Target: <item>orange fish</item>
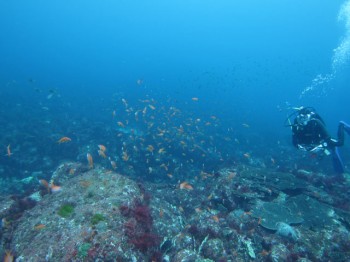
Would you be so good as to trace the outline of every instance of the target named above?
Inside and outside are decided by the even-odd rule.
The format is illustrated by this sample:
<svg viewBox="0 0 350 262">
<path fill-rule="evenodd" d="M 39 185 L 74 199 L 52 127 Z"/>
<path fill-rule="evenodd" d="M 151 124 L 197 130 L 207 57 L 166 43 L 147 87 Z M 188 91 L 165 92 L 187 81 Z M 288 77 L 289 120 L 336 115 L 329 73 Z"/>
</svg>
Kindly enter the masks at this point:
<svg viewBox="0 0 350 262">
<path fill-rule="evenodd" d="M 129 107 L 128 106 L 126 99 L 122 98 L 122 101 L 125 106 L 125 107 Z"/>
<path fill-rule="evenodd" d="M 237 174 L 236 172 L 229 172 L 228 177 L 227 175 L 228 180 L 232 180 Z"/>
<path fill-rule="evenodd" d="M 107 157 L 104 151 L 102 150 L 98 150 L 99 157 L 100 156 L 103 158 L 107 158 Z"/>
<path fill-rule="evenodd" d="M 5 255 L 3 261 L 6 262 L 13 262 L 14 260 L 14 256 L 11 252 L 11 251 L 6 250 L 5 253 Z"/>
<path fill-rule="evenodd" d="M 45 228 L 46 226 L 43 224 L 39 224 L 34 227 L 35 230 L 40 230 Z"/>
<path fill-rule="evenodd" d="M 197 207 L 196 209 L 195 207 L 195 212 L 197 213 L 201 213 L 203 210 L 201 208 Z"/>
<path fill-rule="evenodd" d="M 251 157 L 249 153 L 246 153 L 242 155 L 244 156 L 244 157 L 248 159 L 249 158 Z"/>
<path fill-rule="evenodd" d="M 122 158 L 124 161 L 128 161 L 129 159 L 129 154 L 128 156 L 127 152 L 123 152 L 122 154 Z"/>
<path fill-rule="evenodd" d="M 110 162 L 113 169 L 116 170 L 117 169 L 117 165 L 115 161 L 111 160 Z"/>
<path fill-rule="evenodd" d="M 154 147 L 152 145 L 148 145 L 146 149 L 148 151 L 152 153 L 154 151 Z"/>
<path fill-rule="evenodd" d="M 190 184 L 185 181 L 186 182 L 182 182 L 180 185 L 180 189 L 194 190 L 193 189 L 193 188 Z"/>
<path fill-rule="evenodd" d="M 9 158 L 13 153 L 11 151 L 10 147 L 10 143 L 7 147 L 7 154 L 6 154 Z"/>
<path fill-rule="evenodd" d="M 94 168 L 94 165 L 92 155 L 89 153 L 87 153 L 87 158 L 89 166 L 90 169 Z"/>
<path fill-rule="evenodd" d="M 51 192 L 54 193 L 60 192 L 62 190 L 61 186 L 54 185 L 52 182 L 50 185 Z"/>
<path fill-rule="evenodd" d="M 215 216 L 212 216 L 212 218 L 215 222 L 219 222 L 219 217 L 217 215 L 213 215 Z"/>
<path fill-rule="evenodd" d="M 123 128 L 126 126 L 120 121 L 119 122 L 118 120 L 117 125 Z"/>
<path fill-rule="evenodd" d="M 50 193 L 50 187 L 48 182 L 44 179 L 40 179 L 39 182 L 39 183 L 47 189 L 48 193 Z"/>
<path fill-rule="evenodd" d="M 102 145 L 98 145 L 99 149 L 104 152 L 106 151 L 106 147 L 105 146 L 101 144 Z"/>
<path fill-rule="evenodd" d="M 162 148 L 158 150 L 159 155 L 160 154 L 164 154 L 166 152 L 165 149 L 166 148 Z"/>
<path fill-rule="evenodd" d="M 68 137 L 63 137 L 56 142 L 60 144 L 63 143 L 69 142 L 72 140 Z"/>
</svg>

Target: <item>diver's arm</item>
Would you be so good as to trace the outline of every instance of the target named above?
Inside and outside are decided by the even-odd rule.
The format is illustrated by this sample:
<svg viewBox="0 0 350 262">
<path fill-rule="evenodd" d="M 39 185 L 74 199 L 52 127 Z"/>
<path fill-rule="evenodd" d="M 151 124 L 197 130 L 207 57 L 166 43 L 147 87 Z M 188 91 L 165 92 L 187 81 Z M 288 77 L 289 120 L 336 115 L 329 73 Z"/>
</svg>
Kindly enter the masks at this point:
<svg viewBox="0 0 350 262">
<path fill-rule="evenodd" d="M 320 130 L 320 136 L 326 141 L 328 145 L 332 147 L 336 147 L 343 146 L 344 142 L 344 123 L 340 122 L 338 126 L 338 132 L 337 137 L 338 135 L 338 140 L 332 139 L 325 127 L 325 126 L 321 121 L 316 119 L 315 121 L 318 123 Z"/>
<path fill-rule="evenodd" d="M 318 119 L 314 119 L 311 121 L 315 121 L 317 126 L 317 130 L 320 137 L 322 139 L 326 141 L 330 139 L 331 136 L 329 134 L 323 122 Z"/>
<path fill-rule="evenodd" d="M 337 135 L 338 139 L 338 140 L 332 139 L 331 138 L 329 142 L 332 146 L 339 147 L 344 145 L 344 124 L 343 122 L 339 122 Z"/>
</svg>

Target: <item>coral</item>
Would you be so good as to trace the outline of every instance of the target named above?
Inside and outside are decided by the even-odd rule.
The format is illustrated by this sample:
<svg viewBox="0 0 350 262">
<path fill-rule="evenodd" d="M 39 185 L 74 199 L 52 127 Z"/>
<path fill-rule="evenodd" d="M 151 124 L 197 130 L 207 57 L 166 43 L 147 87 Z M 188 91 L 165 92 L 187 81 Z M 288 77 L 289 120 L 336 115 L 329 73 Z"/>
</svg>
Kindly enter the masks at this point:
<svg viewBox="0 0 350 262">
<path fill-rule="evenodd" d="M 66 218 L 70 216 L 73 212 L 74 210 L 74 206 L 70 204 L 65 204 L 61 206 L 57 213 L 59 215 L 62 217 Z"/>
<path fill-rule="evenodd" d="M 124 230 L 130 242 L 138 249 L 142 252 L 145 253 L 150 250 L 155 250 L 159 246 L 160 240 L 157 235 L 152 233 L 153 221 L 149 207 L 140 203 L 139 201 L 135 201 L 134 207 L 120 206 L 119 210 L 120 210 L 122 215 L 129 218 L 124 225 Z"/>
<path fill-rule="evenodd" d="M 145 253 L 147 250 L 153 247 L 156 247 L 159 243 L 159 238 L 157 235 L 149 233 L 143 233 L 141 234 L 136 236 L 129 241 L 138 249 Z"/>
<path fill-rule="evenodd" d="M 133 213 L 134 213 L 134 216 L 137 222 L 144 225 L 146 230 L 150 230 L 151 226 L 152 226 L 153 222 L 152 216 L 151 216 L 149 207 L 144 205 L 138 205 L 140 206 L 136 206 Z"/>
</svg>

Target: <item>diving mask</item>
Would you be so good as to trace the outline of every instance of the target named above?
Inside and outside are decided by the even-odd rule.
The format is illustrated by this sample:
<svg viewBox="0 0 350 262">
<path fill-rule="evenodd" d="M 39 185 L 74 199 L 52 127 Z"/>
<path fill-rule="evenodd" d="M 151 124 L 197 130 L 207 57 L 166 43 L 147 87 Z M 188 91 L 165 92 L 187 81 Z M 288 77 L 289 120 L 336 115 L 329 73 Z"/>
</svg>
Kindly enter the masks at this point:
<svg viewBox="0 0 350 262">
<path fill-rule="evenodd" d="M 303 125 L 303 126 L 307 125 L 311 118 L 311 114 L 301 114 L 297 116 L 297 122 L 299 125 Z"/>
</svg>

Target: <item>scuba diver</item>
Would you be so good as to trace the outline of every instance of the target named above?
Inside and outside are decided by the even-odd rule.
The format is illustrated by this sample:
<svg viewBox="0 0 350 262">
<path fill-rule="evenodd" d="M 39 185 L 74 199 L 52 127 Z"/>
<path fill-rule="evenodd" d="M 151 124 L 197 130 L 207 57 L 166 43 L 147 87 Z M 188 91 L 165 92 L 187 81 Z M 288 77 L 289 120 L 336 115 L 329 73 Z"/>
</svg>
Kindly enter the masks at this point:
<svg viewBox="0 0 350 262">
<path fill-rule="evenodd" d="M 297 111 L 293 113 L 287 118 L 290 123 L 289 117 L 296 115 L 295 116 L 294 122 L 289 124 L 292 130 L 292 142 L 294 146 L 300 150 L 314 153 L 321 152 L 332 156 L 333 164 L 336 174 L 341 175 L 344 173 L 344 166 L 340 156 L 338 148 L 344 144 L 344 130 L 350 135 L 350 125 L 340 120 L 338 127 L 337 139 L 332 138 L 327 131 L 325 123 L 321 117 L 316 112 L 314 108 L 310 107 L 302 107 L 297 109 Z"/>
</svg>

